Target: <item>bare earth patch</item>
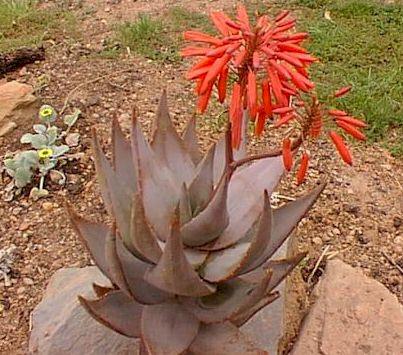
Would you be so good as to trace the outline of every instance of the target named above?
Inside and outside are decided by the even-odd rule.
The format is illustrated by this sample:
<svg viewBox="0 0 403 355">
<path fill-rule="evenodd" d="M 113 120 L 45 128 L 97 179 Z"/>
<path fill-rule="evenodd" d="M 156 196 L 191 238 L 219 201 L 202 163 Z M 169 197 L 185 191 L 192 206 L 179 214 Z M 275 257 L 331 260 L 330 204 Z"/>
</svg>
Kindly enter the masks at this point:
<svg viewBox="0 0 403 355">
<path fill-rule="evenodd" d="M 10 203 L 0 199 L 0 245 L 5 248 L 13 244 L 17 246 L 17 256 L 12 268 L 11 286 L 0 285 L 0 353 L 9 354 L 25 353 L 27 346 L 31 311 L 40 300 L 50 276 L 61 267 L 78 267 L 92 264 L 71 227 L 64 207 L 68 201 L 82 215 L 95 219 L 106 218 L 95 179 L 89 144 L 90 131 L 93 127 L 100 131 L 105 145 L 110 143 L 109 130 L 111 119 L 116 115 L 127 130 L 130 124 L 131 107 L 135 105 L 142 123 L 149 131 L 161 88 L 168 88 L 169 100 L 175 122 L 181 127 L 194 112 L 194 98 L 191 85 L 184 79 L 185 65 L 177 67 L 135 57 L 128 57 L 110 61 L 92 57 L 94 40 L 109 30 L 109 25 L 115 21 L 134 17 L 141 11 L 157 13 L 174 4 L 178 5 L 178 1 L 158 2 L 122 0 L 116 4 L 105 1 L 85 1 L 83 9 L 90 4 L 96 11 L 84 21 L 85 37 L 82 43 L 61 43 L 48 48 L 46 62 L 28 67 L 27 73 L 21 76 L 16 73 L 8 76 L 38 86 L 38 77 L 47 78 L 48 85 L 40 91 L 41 100 L 60 110 L 68 97 L 67 112 L 75 107 L 82 109 L 83 117 L 76 127 L 82 137 L 80 149 L 85 153 L 81 161 L 69 163 L 66 169 L 68 180 L 65 189 L 54 188 L 49 199 L 34 202 L 23 196 Z M 313 159 L 307 184 L 297 189 L 293 177 L 288 178 L 278 191 L 286 197 L 296 196 L 326 177 L 329 183 L 313 210 L 298 228 L 294 242 L 296 250 L 309 250 L 309 257 L 293 275 L 295 280 L 292 317 L 288 328 L 287 341 L 296 333 L 301 318 L 308 308 L 307 297 L 324 263 L 312 274 L 316 262 L 326 249 L 327 256 L 337 256 L 349 264 L 362 269 L 365 273 L 381 282 L 403 302 L 402 276 L 390 260 L 403 267 L 402 204 L 403 164 L 378 146 L 354 148 L 355 168 L 344 167 L 330 145 L 323 143 L 322 154 L 327 158 L 326 162 Z M 200 135 L 205 136 L 201 146 L 207 147 L 218 134 L 219 109 L 213 107 L 207 117 L 201 117 L 198 121 Z M 0 155 L 21 148 L 18 141 L 22 132 L 30 128 L 29 124 L 0 139 Z M 230 5 L 229 1 L 221 0 L 212 2 L 200 1 L 180 1 L 182 5 L 204 11 L 210 6 L 218 9 Z M 265 150 L 267 139 L 253 142 L 253 150 Z"/>
</svg>

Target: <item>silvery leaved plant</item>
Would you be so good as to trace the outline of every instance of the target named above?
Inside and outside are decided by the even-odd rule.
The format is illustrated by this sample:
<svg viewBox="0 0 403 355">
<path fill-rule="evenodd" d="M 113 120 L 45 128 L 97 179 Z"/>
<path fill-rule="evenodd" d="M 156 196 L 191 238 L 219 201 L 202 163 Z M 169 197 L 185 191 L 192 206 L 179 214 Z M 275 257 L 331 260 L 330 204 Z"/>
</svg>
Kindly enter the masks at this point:
<svg viewBox="0 0 403 355">
<path fill-rule="evenodd" d="M 23 188 L 30 184 L 35 177 L 39 175 L 39 186 L 31 188 L 30 195 L 34 200 L 49 195 L 48 190 L 44 187 L 46 178 L 49 173 L 53 174 L 58 178 L 54 179 L 61 185 L 65 184 L 66 178 L 64 174 L 60 169 L 67 157 L 67 154 L 71 148 L 78 145 L 80 137 L 78 133 L 70 133 L 71 129 L 79 117 L 81 111 L 77 110 L 72 114 L 64 116 L 63 121 L 64 125 L 63 129 L 57 127 L 54 123 L 57 119 L 57 113 L 55 109 L 48 105 L 43 105 L 39 111 L 39 119 L 40 123 L 32 125 L 34 133 L 27 133 L 22 136 L 20 140 L 21 143 L 31 145 L 30 149 L 19 152 L 4 159 L 4 163 L 5 171 L 13 178 L 11 182 L 7 187 L 9 194 L 8 199 L 12 199 L 16 195 L 20 194 Z"/>
</svg>

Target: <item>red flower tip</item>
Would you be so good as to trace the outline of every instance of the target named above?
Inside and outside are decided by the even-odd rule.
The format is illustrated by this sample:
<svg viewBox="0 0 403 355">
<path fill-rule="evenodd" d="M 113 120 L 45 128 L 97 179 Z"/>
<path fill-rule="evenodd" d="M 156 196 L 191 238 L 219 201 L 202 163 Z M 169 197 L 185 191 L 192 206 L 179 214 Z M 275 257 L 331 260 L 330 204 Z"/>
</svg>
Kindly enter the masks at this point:
<svg viewBox="0 0 403 355">
<path fill-rule="evenodd" d="M 334 97 L 339 98 L 337 97 L 341 97 L 345 95 L 350 92 L 350 91 L 352 88 L 352 86 L 345 86 L 347 87 L 343 87 L 338 90 L 334 93 Z"/>
<path fill-rule="evenodd" d="M 299 169 L 297 173 L 297 185 L 298 185 L 302 184 L 305 179 L 306 174 L 308 169 L 309 160 L 309 156 L 305 151 L 302 155 Z"/>
<path fill-rule="evenodd" d="M 287 171 L 290 171 L 292 167 L 292 156 L 291 145 L 291 141 L 289 138 L 285 138 L 283 141 L 282 150 L 283 162 L 284 166 Z"/>
<path fill-rule="evenodd" d="M 358 129 L 345 121 L 341 120 L 336 120 L 337 125 L 341 128 L 347 133 L 351 135 L 353 137 L 359 140 L 363 140 L 362 141 L 366 140 L 366 138 L 364 134 Z"/>
<path fill-rule="evenodd" d="M 333 142 L 337 150 L 345 163 L 352 165 L 352 157 L 350 152 L 344 142 L 342 138 L 335 132 L 330 130 L 329 135 Z"/>
</svg>

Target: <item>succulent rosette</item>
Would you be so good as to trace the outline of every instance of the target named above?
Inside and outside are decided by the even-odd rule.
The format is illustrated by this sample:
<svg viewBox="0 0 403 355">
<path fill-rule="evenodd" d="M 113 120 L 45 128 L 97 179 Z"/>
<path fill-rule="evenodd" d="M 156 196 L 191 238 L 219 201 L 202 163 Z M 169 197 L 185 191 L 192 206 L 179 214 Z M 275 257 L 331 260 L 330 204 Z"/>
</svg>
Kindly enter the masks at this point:
<svg viewBox="0 0 403 355">
<path fill-rule="evenodd" d="M 113 156 L 112 163 L 108 160 L 95 135 L 93 143 L 94 155 L 100 189 L 107 210 L 112 221 L 111 225 L 89 221 L 71 212 L 72 222 L 98 267 L 111 281 L 111 287 L 93 285 L 98 299 L 79 299 L 94 319 L 124 335 L 141 339 L 142 351 L 147 354 L 180 354 L 187 352 L 194 354 L 264 354 L 238 329 L 257 312 L 279 296 L 275 288 L 306 254 L 302 253 L 286 259 L 274 260 L 274 255 L 318 197 L 324 186 L 320 185 L 307 194 L 279 208 L 273 208 L 270 203 L 270 197 L 284 173 L 282 157 L 246 157 L 239 154 L 234 158 L 229 131 L 202 156 L 198 146 L 194 118 L 190 120 L 183 135 L 179 135 L 173 125 L 168 112 L 166 94 L 163 94 L 157 114 L 154 134 L 150 143 L 143 135 L 138 118 L 134 117 L 130 142 L 126 139 L 115 119 L 113 124 L 112 141 Z"/>
</svg>

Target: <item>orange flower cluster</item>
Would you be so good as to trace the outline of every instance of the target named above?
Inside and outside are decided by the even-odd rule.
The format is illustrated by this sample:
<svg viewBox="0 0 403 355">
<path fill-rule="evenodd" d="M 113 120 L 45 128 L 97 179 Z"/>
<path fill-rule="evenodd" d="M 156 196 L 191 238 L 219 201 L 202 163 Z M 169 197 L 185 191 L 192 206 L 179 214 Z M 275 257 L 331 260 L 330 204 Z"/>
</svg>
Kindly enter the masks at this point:
<svg viewBox="0 0 403 355">
<path fill-rule="evenodd" d="M 280 126 L 294 117 L 293 109 L 289 107 L 291 97 L 297 96 L 299 91 L 307 92 L 314 88 L 314 83 L 310 81 L 307 69 L 316 59 L 300 46 L 301 42 L 308 37 L 308 33 L 297 33 L 293 32 L 296 20 L 290 16 L 289 11 L 283 11 L 272 21 L 265 15 L 258 18 L 255 25 L 252 25 L 244 6 L 240 5 L 238 9 L 236 19 L 232 20 L 222 12 L 212 12 L 211 17 L 220 35 L 215 37 L 196 31 L 188 31 L 184 33 L 184 38 L 189 41 L 198 42 L 198 46 L 185 47 L 180 54 L 185 57 L 194 56 L 202 57 L 190 70 L 187 74 L 187 79 L 196 81 L 196 92 L 198 96 L 198 112 L 203 113 L 207 108 L 214 86 L 218 89 L 219 102 L 224 102 L 227 95 L 227 88 L 230 74 L 235 74 L 235 82 L 232 89 L 229 112 L 232 126 L 232 140 L 234 148 L 238 148 L 241 138 L 241 131 L 243 115 L 243 110 L 247 109 L 251 120 L 255 122 L 255 133 L 261 135 L 267 119 L 277 115 L 276 125 Z"/>
<path fill-rule="evenodd" d="M 311 105 L 301 101 L 297 103 L 299 107 L 295 111 L 295 117 L 297 124 L 289 134 L 295 134 L 302 136 L 303 147 L 307 148 L 312 140 L 316 140 L 324 130 L 325 124 L 335 126 L 335 125 L 354 138 L 362 141 L 366 139 L 365 135 L 360 129 L 367 127 L 367 124 L 361 120 L 350 116 L 344 111 L 336 109 L 325 110 L 319 102 L 315 95 L 311 95 Z M 336 148 L 345 163 L 352 165 L 352 157 L 350 152 L 342 137 L 333 129 L 326 130 Z M 288 137 L 283 140 L 283 159 L 285 168 L 289 171 L 293 165 L 290 139 Z M 297 184 L 301 184 L 304 180 L 308 168 L 309 160 L 309 155 L 305 149 L 301 156 L 301 161 L 299 169 L 297 173 Z M 335 98 L 342 97 L 350 91 L 352 87 L 344 87 L 334 93 Z"/>
<path fill-rule="evenodd" d="M 288 125 L 292 125 L 283 141 L 282 150 L 283 160 L 286 170 L 290 171 L 293 166 L 293 144 L 291 137 L 297 136 L 304 148 L 301 154 L 300 164 L 297 174 L 297 183 L 301 184 L 304 180 L 309 166 L 309 155 L 307 151 L 310 142 L 317 139 L 325 129 L 325 123 L 334 124 L 356 139 L 365 140 L 365 136 L 360 129 L 366 127 L 365 123 L 340 110 L 325 110 L 312 92 L 315 86 L 309 77 L 308 67 L 317 60 L 301 44 L 309 35 L 304 32 L 295 32 L 295 20 L 288 11 L 283 11 L 271 21 L 266 15 L 261 16 L 252 24 L 244 6 L 238 5 L 236 20 L 232 19 L 222 12 L 213 12 L 210 17 L 220 34 L 216 37 L 197 31 L 185 31 L 184 36 L 185 40 L 197 42 L 198 46 L 188 46 L 181 51 L 182 57 L 201 57 L 187 74 L 187 79 L 195 81 L 198 100 L 197 109 L 201 114 L 206 110 L 214 88 L 217 88 L 219 102 L 223 103 L 227 97 L 228 85 L 232 88 L 229 103 L 229 119 L 231 123 L 232 147 L 238 150 L 241 140 L 244 112 L 248 112 L 250 118 L 255 124 L 255 134 L 260 135 L 263 131 L 267 120 L 272 119 L 272 128 L 279 128 Z M 326 130 L 342 159 L 348 164 L 352 165 L 352 157 L 341 136 L 333 130 Z M 341 88 L 334 93 L 334 98 L 339 98 L 345 95 L 351 90 L 351 86 Z M 307 95 L 311 98 L 311 102 L 305 99 Z"/>
</svg>

